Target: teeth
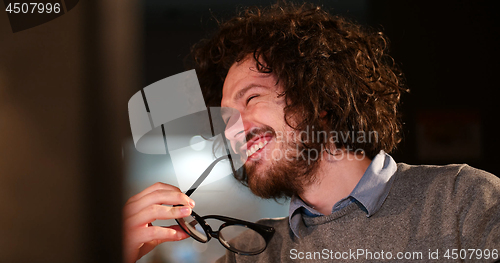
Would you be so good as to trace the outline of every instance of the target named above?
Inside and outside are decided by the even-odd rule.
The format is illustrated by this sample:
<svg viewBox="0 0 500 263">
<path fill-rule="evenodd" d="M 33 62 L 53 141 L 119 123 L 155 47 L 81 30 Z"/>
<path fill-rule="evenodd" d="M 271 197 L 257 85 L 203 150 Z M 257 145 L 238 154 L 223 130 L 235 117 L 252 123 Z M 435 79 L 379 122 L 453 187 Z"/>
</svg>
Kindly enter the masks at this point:
<svg viewBox="0 0 500 263">
<path fill-rule="evenodd" d="M 266 145 L 268 144 L 268 141 L 262 141 L 257 144 L 253 144 L 251 148 L 247 150 L 247 157 L 251 156 L 253 154 L 257 151 L 261 149 Z"/>
</svg>

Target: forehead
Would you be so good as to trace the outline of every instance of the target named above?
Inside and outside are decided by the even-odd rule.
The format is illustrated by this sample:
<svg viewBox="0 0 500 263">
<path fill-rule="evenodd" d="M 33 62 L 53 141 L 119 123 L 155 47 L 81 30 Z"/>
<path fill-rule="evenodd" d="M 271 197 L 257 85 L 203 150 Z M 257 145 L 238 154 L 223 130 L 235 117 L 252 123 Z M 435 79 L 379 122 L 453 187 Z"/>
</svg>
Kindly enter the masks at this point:
<svg viewBox="0 0 500 263">
<path fill-rule="evenodd" d="M 262 73 L 258 71 L 254 57 L 247 57 L 242 61 L 234 63 L 229 70 L 223 85 L 223 94 L 221 106 L 228 106 L 233 102 L 241 98 L 244 93 L 254 87 L 269 88 L 277 88 L 277 77 L 271 73 Z"/>
</svg>

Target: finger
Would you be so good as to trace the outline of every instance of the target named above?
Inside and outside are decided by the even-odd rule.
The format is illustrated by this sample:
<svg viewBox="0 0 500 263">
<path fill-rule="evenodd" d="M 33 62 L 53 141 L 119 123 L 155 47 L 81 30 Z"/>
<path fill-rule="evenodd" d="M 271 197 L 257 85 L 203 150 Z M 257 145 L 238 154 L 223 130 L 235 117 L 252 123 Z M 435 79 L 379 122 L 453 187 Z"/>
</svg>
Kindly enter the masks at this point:
<svg viewBox="0 0 500 263">
<path fill-rule="evenodd" d="M 181 192 L 180 189 L 172 185 L 167 184 L 159 182 L 158 182 L 154 184 L 145 189 L 139 193 L 131 197 L 128 201 L 131 202 L 135 201 L 152 192 L 158 190 L 169 190 L 174 191 Z"/>
<path fill-rule="evenodd" d="M 127 262 L 134 262 L 150 251 L 156 246 L 161 243 L 168 241 L 175 241 L 184 239 L 189 237 L 180 227 L 175 225 L 167 227 L 153 226 L 135 229 L 127 233 L 124 237 L 124 256 Z"/>
<path fill-rule="evenodd" d="M 156 204 L 159 205 L 163 204 L 170 205 L 177 205 L 179 204 L 193 208 L 195 204 L 194 200 L 193 200 L 183 193 L 175 191 L 169 190 L 162 190 L 157 190 L 145 195 L 136 201 L 130 202 L 124 207 L 124 217 L 126 218 L 132 215 L 137 213 L 146 207 Z"/>
<path fill-rule="evenodd" d="M 174 241 L 173 240 L 167 239 L 157 239 L 159 240 L 148 241 L 150 242 L 145 242 L 139 251 L 139 259 L 143 256 L 148 253 L 158 245 L 164 242 L 170 241 Z M 178 225 L 173 225 L 175 226 L 166 227 L 169 228 L 174 229 L 176 232 L 176 238 L 179 238 L 175 241 L 179 240 L 182 240 L 191 237 L 183 231 Z"/>
<path fill-rule="evenodd" d="M 185 217 L 190 215 L 192 211 L 191 207 L 186 206 L 174 207 L 169 207 L 161 205 L 152 205 L 143 209 L 137 213 L 129 217 L 124 220 L 124 227 L 128 228 L 129 227 L 139 226 L 145 224 L 152 222 L 159 219 L 175 219 Z"/>
<path fill-rule="evenodd" d="M 150 226 L 148 227 L 136 229 L 134 236 L 134 240 L 138 243 L 157 242 L 157 244 L 168 241 L 178 241 L 190 237 L 178 226 L 163 227 L 161 226 Z"/>
</svg>

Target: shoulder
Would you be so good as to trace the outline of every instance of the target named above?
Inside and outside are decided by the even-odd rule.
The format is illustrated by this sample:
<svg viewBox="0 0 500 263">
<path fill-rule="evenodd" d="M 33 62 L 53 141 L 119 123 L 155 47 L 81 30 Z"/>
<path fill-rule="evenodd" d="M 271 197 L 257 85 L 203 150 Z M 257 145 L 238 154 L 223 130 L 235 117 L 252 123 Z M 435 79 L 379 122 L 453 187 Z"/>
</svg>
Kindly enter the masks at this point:
<svg viewBox="0 0 500 263">
<path fill-rule="evenodd" d="M 396 174 L 395 173 L 396 179 L 408 181 L 412 181 L 421 182 L 426 181 L 449 182 L 453 182 L 453 184 L 461 184 L 465 183 L 469 184 L 480 185 L 487 187 L 497 188 L 500 187 L 500 178 L 499 178 L 492 174 L 482 170 L 474 168 L 466 164 L 454 164 L 439 166 L 441 165 L 410 165 L 403 163 L 399 163 Z"/>
<path fill-rule="evenodd" d="M 500 197 L 500 179 L 494 175 L 485 171 L 474 168 L 466 164 L 453 164 L 441 166 L 435 165 L 411 165 L 400 163 L 396 172 L 393 187 L 406 194 L 413 193 L 418 196 L 429 195 L 438 195 L 442 198 L 448 199 L 449 198 L 458 201 L 457 199 L 468 199 L 485 198 L 493 201 L 496 198 Z"/>
<path fill-rule="evenodd" d="M 500 243 L 500 179 L 492 174 L 465 164 L 455 164 L 442 166 L 426 165 L 416 165 L 398 164 L 398 169 L 394 176 L 394 180 L 386 208 L 385 213 L 393 214 L 409 212 L 413 218 L 418 217 L 421 221 L 422 228 L 431 234 L 433 228 L 437 236 L 440 232 L 439 228 L 445 228 L 443 233 L 451 233 L 455 231 L 460 234 L 457 237 L 462 246 L 470 248 L 488 248 L 497 247 Z"/>
<path fill-rule="evenodd" d="M 455 180 L 465 183 L 481 187 L 481 189 L 492 188 L 500 189 L 500 178 L 492 174 L 482 170 L 471 167 L 467 165 L 464 165 L 457 175 Z"/>
<path fill-rule="evenodd" d="M 483 209 L 487 209 L 493 206 L 497 206 L 500 202 L 500 179 L 494 175 L 485 171 L 465 165 L 456 176 L 455 183 L 456 199 L 459 199 L 466 204 L 482 207 Z"/>
<path fill-rule="evenodd" d="M 397 168 L 397 173 L 404 174 L 409 174 L 420 177 L 425 176 L 455 176 L 459 174 L 464 168 L 470 168 L 474 170 L 482 171 L 471 167 L 466 164 L 460 164 L 438 165 L 411 165 L 404 163 L 398 163 Z"/>
</svg>

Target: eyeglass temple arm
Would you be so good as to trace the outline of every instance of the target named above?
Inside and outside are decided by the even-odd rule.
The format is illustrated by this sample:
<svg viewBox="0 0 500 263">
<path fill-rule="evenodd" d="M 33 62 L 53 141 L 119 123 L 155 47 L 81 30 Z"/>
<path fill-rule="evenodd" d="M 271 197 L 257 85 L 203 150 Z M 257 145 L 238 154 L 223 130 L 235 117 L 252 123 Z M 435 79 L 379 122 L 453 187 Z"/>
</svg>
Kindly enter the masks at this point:
<svg viewBox="0 0 500 263">
<path fill-rule="evenodd" d="M 223 135 L 222 137 L 223 141 L 226 148 L 227 156 L 223 156 L 215 160 L 203 173 L 197 180 L 189 189 L 185 194 L 189 196 L 193 193 L 206 178 L 209 174 L 215 165 L 220 161 L 227 158 L 229 159 L 231 167 L 233 174 L 235 173 L 235 170 L 231 154 L 229 150 L 228 144 L 225 137 Z M 208 112 L 209 118 L 211 128 L 212 136 L 215 136 L 213 125 L 212 115 L 211 114 L 210 107 L 207 108 Z"/>
<path fill-rule="evenodd" d="M 190 196 L 200 185 L 206 178 L 210 173 L 213 168 L 219 161 L 229 158 L 228 155 L 226 155 L 221 157 L 220 157 L 217 159 L 208 167 L 206 169 L 202 174 L 194 183 L 185 194 L 188 196 Z"/>
</svg>

